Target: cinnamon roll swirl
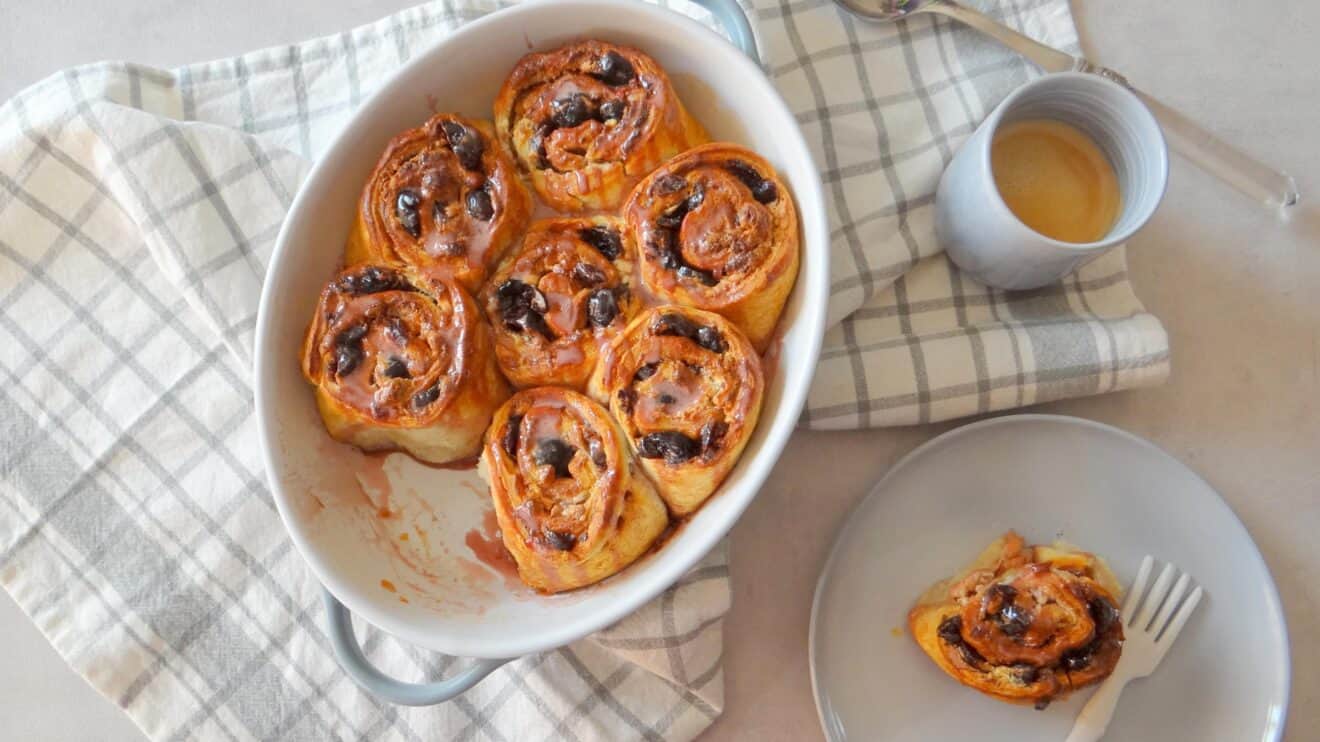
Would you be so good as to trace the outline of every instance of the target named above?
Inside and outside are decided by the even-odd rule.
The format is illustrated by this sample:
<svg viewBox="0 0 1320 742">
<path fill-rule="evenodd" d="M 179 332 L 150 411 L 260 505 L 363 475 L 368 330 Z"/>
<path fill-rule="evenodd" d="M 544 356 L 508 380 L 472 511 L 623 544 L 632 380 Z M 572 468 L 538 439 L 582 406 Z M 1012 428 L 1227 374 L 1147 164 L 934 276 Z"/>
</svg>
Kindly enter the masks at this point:
<svg viewBox="0 0 1320 742">
<path fill-rule="evenodd" d="M 797 213 L 792 194 L 766 161 L 748 149 L 728 143 L 711 143 L 691 150 L 670 161 L 637 184 L 623 212 L 639 248 L 640 278 L 647 291 L 662 301 L 677 303 L 717 312 L 739 326 L 759 352 L 765 350 L 796 279 L 800 252 Z"/>
<path fill-rule="evenodd" d="M 558 385 L 582 390 L 596 361 L 599 347 L 620 331 L 638 310 L 640 302 L 631 289 L 634 249 L 617 218 L 600 216 L 543 220 L 534 223 L 516 249 L 506 257 L 483 291 L 482 302 L 494 330 L 497 357 L 504 375 L 517 387 Z"/>
<path fill-rule="evenodd" d="M 499 258 L 530 220 L 531 200 L 513 165 L 495 141 L 489 124 L 442 112 L 419 127 L 401 133 L 390 142 L 364 188 L 346 252 L 346 263 L 402 264 L 452 275 L 463 287 L 474 293 Z"/>
<path fill-rule="evenodd" d="M 542 200 L 559 211 L 575 212 L 618 208 L 636 181 L 674 155 L 707 140 L 706 132 L 681 104 L 665 72 L 649 56 L 632 48 L 589 39 L 547 52 L 524 55 L 505 81 L 495 101 L 495 128 Z"/>
<path fill-rule="evenodd" d="M 632 563 L 652 545 L 669 522 L 663 503 L 646 477 L 635 471 L 623 434 L 601 406 L 579 393 L 560 388 L 542 387 L 516 393 L 496 414 L 485 441 L 478 471 L 488 481 L 504 544 L 516 561 L 521 579 L 539 591 L 554 593 L 596 583 Z"/>
<path fill-rule="evenodd" d="M 1039 708 L 1081 687 L 1098 682 L 1110 674 L 1120 658 L 1124 636 L 1117 599 L 1121 592 L 1108 568 L 1096 556 L 1064 546 L 1027 546 L 1019 535 L 1010 531 L 991 545 L 966 572 L 934 586 L 909 613 L 909 628 L 918 645 L 942 670 L 960 682 L 1002 701 L 1034 704 Z"/>
<path fill-rule="evenodd" d="M 333 438 L 367 450 L 402 450 L 425 462 L 444 463 L 476 455 L 493 412 L 510 396 L 508 386 L 498 370 L 489 333 L 473 300 L 451 278 L 373 265 L 346 268 L 324 288 L 302 348 L 302 366 L 305 377 L 315 386 L 317 403 L 326 428 Z"/>
<path fill-rule="evenodd" d="M 718 314 L 669 304 L 641 313 L 605 348 L 587 387 L 592 397 L 607 405 L 627 436 L 644 470 L 652 478 L 673 515 L 681 516 L 695 511 L 711 494 L 734 466 L 758 422 L 764 390 L 764 379 L 758 356 L 742 332 Z"/>
</svg>

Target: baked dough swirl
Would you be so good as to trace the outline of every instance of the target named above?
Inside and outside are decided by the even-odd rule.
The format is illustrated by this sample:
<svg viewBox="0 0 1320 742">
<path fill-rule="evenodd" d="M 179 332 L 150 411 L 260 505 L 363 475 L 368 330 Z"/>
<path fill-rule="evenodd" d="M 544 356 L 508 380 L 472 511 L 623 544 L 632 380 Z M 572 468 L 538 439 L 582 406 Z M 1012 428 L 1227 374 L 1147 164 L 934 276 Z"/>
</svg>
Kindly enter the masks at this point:
<svg viewBox="0 0 1320 742">
<path fill-rule="evenodd" d="M 1110 674 L 1120 658 L 1124 635 L 1116 597 L 1120 593 L 1112 574 L 1096 556 L 1064 546 L 1027 546 L 1021 537 L 1010 531 L 991 545 L 966 572 L 933 587 L 908 614 L 912 637 L 940 668 L 960 682 L 1000 700 L 1044 706 L 1078 688 L 1098 682 Z"/>
<path fill-rule="evenodd" d="M 498 370 L 489 333 L 473 300 L 451 278 L 369 264 L 345 269 L 324 288 L 303 345 L 302 366 L 305 377 L 315 386 L 317 405 L 331 437 L 366 450 L 402 450 L 425 462 L 444 463 L 476 455 L 493 412 L 510 396 L 508 386 Z"/>
<path fill-rule="evenodd" d="M 800 252 L 797 211 L 791 193 L 766 161 L 746 148 L 726 143 L 712 143 L 695 148 L 675 158 L 638 183 L 623 212 L 640 251 L 640 279 L 646 290 L 660 301 L 689 305 L 721 314 L 742 329 L 759 352 L 765 350 L 796 279 Z"/>
<path fill-rule="evenodd" d="M 692 513 L 706 500 L 734 466 L 757 423 L 765 389 L 760 361 L 749 341 L 735 326 L 716 314 L 669 304 L 641 313 L 605 348 L 587 387 L 592 397 L 607 405 L 627 435 L 643 469 L 655 483 L 672 514 L 680 516 Z"/>
<path fill-rule="evenodd" d="M 441 112 L 419 127 L 402 132 L 390 142 L 363 189 L 356 218 L 346 250 L 346 263 L 402 264 L 447 273 L 472 293 L 476 291 L 493 265 L 528 224 L 532 202 L 512 163 L 496 143 L 489 123 Z"/>
<path fill-rule="evenodd" d="M 638 180 L 671 157 L 708 139 L 703 127 L 684 109 L 664 71 L 652 58 L 634 48 L 589 39 L 547 52 L 527 54 L 518 62 L 499 91 L 494 108 L 496 130 L 541 199 L 558 211 L 615 210 Z"/>
<path fill-rule="evenodd" d="M 539 591 L 553 593 L 593 584 L 623 569 L 650 548 L 669 522 L 663 503 L 646 477 L 635 471 L 623 434 L 602 407 L 580 393 L 561 388 L 543 387 L 518 392 L 497 412 L 486 438 L 479 469 L 489 486 L 504 544 L 516 561 L 521 579 Z"/>
<path fill-rule="evenodd" d="M 641 303 L 631 288 L 635 250 L 617 218 L 601 216 L 542 220 L 533 224 L 518 247 L 506 257 L 483 291 L 482 303 L 494 330 L 497 357 L 504 375 L 517 387 L 556 385 L 582 390 L 596 362 L 600 346 L 618 333 L 637 312 Z"/>
</svg>

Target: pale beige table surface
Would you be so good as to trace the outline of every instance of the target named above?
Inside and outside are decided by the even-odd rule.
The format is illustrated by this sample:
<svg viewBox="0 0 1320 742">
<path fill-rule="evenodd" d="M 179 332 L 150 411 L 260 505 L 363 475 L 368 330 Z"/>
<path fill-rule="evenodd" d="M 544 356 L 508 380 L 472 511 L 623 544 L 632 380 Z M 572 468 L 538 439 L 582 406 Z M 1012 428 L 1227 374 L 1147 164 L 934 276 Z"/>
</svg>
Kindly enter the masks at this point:
<svg viewBox="0 0 1320 742">
<path fill-rule="evenodd" d="M 1150 225 L 1131 244 L 1132 273 L 1139 293 L 1171 331 L 1174 365 L 1172 380 L 1163 388 L 1043 406 L 1035 410 L 1077 415 L 1110 423 L 1151 439 L 1196 470 L 1225 496 L 1259 543 L 1284 599 L 1292 642 L 1293 684 L 1287 740 L 1320 740 L 1320 355 L 1320 3 L 1304 0 L 1245 3 L 1228 0 L 1073 0 L 1086 51 L 1261 158 L 1291 170 L 1311 198 L 1286 226 L 1175 161 L 1168 197 Z M 848 511 L 897 458 L 950 425 L 910 429 L 796 435 L 768 484 L 733 533 L 733 610 L 726 624 L 726 713 L 702 739 L 811 740 L 820 736 L 808 678 L 806 644 L 811 592 L 833 536 Z M 407 0 L 230 0 L 203 4 L 170 0 L 0 0 L 0 99 L 58 68 L 95 59 L 119 58 L 166 66 L 299 40 L 365 22 L 410 4 Z M 0 738 L 19 740 L 138 740 L 142 736 L 122 714 L 69 670 L 6 596 L 0 599 Z"/>
</svg>

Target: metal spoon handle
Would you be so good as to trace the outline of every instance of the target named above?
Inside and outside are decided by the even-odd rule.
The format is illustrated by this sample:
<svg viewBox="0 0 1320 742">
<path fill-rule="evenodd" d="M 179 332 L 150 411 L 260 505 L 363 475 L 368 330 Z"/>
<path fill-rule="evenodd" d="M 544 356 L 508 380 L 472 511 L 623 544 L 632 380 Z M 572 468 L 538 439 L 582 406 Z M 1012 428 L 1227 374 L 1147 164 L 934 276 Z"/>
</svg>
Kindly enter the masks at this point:
<svg viewBox="0 0 1320 742">
<path fill-rule="evenodd" d="M 933 12 L 952 18 L 988 35 L 1021 54 L 1048 72 L 1075 70 L 1098 74 L 1126 86 L 1142 99 L 1160 124 L 1170 148 L 1204 171 L 1259 203 L 1272 208 L 1285 209 L 1297 203 L 1300 195 L 1295 181 L 1291 176 L 1272 169 L 1212 135 L 1192 120 L 1149 95 L 1133 88 L 1122 75 L 1040 43 L 1005 26 L 979 12 L 958 4 L 955 0 L 935 0 L 919 8 L 921 12 Z"/>
<path fill-rule="evenodd" d="M 1047 72 L 1059 72 L 1073 70 L 1075 62 L 1074 57 L 1030 38 L 977 11 L 959 4 L 953 0 L 935 0 L 919 7 L 918 12 L 928 12 L 940 14 L 956 20 L 993 38 L 1013 50 L 1021 54 Z"/>
</svg>

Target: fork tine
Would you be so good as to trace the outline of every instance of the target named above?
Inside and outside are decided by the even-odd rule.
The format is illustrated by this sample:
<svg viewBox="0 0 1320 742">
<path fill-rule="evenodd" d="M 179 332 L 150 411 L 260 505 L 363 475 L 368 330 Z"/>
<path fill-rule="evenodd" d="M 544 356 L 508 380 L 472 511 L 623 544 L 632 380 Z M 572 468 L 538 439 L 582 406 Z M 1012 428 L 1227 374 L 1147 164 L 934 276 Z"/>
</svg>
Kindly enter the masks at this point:
<svg viewBox="0 0 1320 742">
<path fill-rule="evenodd" d="M 1192 593 L 1174 616 L 1169 626 L 1162 636 L 1157 639 L 1157 646 L 1158 655 L 1156 661 L 1160 661 L 1174 642 L 1185 624 L 1201 599 L 1203 594 L 1202 588 L 1198 586 Z"/>
<path fill-rule="evenodd" d="M 1171 563 L 1166 563 L 1150 592 L 1143 603 L 1141 612 L 1133 627 L 1138 630 L 1144 631 L 1149 625 L 1152 618 L 1166 596 L 1169 586 L 1173 579 L 1174 567 Z"/>
<path fill-rule="evenodd" d="M 1125 599 L 1121 612 L 1125 625 L 1129 622 L 1138 605 L 1138 600 L 1143 593 L 1153 565 L 1153 558 L 1148 554 L 1141 562 L 1137 575 Z"/>
<path fill-rule="evenodd" d="M 1157 635 L 1166 625 L 1170 616 L 1177 607 L 1190 582 L 1189 574 L 1182 573 L 1165 600 L 1160 612 L 1150 625 L 1149 631 Z"/>
</svg>

